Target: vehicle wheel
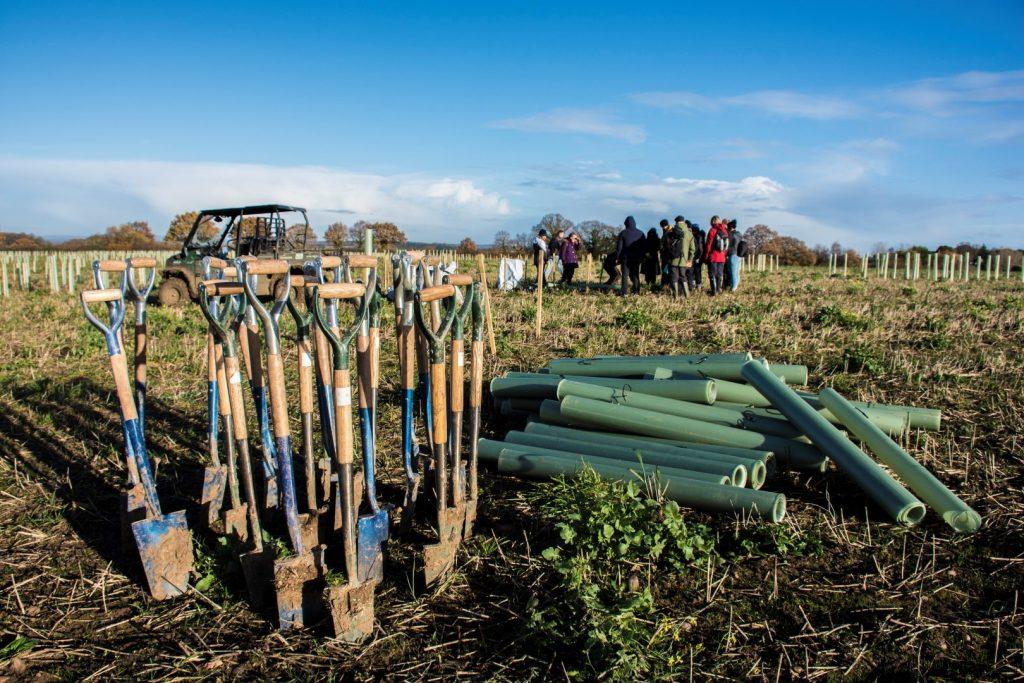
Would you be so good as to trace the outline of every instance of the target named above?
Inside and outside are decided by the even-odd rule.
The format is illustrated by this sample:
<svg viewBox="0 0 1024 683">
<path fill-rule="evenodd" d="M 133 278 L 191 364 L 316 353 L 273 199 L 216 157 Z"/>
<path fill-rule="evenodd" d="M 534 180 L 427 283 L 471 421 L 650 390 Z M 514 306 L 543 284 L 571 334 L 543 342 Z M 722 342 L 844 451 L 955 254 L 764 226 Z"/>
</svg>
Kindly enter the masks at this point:
<svg viewBox="0 0 1024 683">
<path fill-rule="evenodd" d="M 158 301 L 161 305 L 170 307 L 183 305 L 190 299 L 189 295 L 187 285 L 183 280 L 175 277 L 163 279 L 157 293 Z"/>
</svg>

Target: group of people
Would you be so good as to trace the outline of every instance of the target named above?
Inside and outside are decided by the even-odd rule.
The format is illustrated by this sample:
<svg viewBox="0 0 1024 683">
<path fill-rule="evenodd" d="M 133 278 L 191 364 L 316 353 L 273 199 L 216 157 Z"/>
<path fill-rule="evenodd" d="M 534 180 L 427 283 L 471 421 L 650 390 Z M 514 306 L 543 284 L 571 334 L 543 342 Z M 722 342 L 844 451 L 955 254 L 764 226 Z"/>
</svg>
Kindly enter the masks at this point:
<svg viewBox="0 0 1024 683">
<path fill-rule="evenodd" d="M 740 280 L 741 261 L 746 251 L 746 245 L 737 230 L 737 221 L 713 216 L 706 232 L 680 215 L 672 225 L 666 218 L 660 221 L 661 232 L 652 226 L 646 234 L 637 228 L 635 218 L 628 216 L 617 238 L 615 250 L 603 257 L 602 266 L 608 277 L 607 286 L 620 279 L 620 296 L 641 292 L 641 275 L 653 291 L 668 290 L 673 297 L 689 295 L 703 288 L 703 271 L 707 271 L 709 295 L 714 296 L 728 289 L 737 290 Z M 538 268 L 542 262 L 560 261 L 562 269 L 560 284 L 571 285 L 578 265 L 582 242 L 578 234 L 559 230 L 554 236 L 541 229 L 533 245 L 534 263 Z"/>
</svg>

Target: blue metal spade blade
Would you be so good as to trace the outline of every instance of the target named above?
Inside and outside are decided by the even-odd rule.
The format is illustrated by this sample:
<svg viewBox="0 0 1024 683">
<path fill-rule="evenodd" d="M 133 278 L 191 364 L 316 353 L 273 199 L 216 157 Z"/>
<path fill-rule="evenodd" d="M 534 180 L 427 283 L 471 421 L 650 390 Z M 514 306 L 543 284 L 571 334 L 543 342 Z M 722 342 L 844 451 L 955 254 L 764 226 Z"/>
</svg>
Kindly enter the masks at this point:
<svg viewBox="0 0 1024 683">
<path fill-rule="evenodd" d="M 151 595 L 158 600 L 174 597 L 187 591 L 189 578 L 194 560 L 191 538 L 188 530 L 184 510 L 134 522 L 132 528 Z"/>
<path fill-rule="evenodd" d="M 360 582 L 375 582 L 383 579 L 383 547 L 389 537 L 389 514 L 390 506 L 382 506 L 378 512 L 360 516 L 357 524 L 358 530 L 357 553 L 357 572 Z"/>
</svg>

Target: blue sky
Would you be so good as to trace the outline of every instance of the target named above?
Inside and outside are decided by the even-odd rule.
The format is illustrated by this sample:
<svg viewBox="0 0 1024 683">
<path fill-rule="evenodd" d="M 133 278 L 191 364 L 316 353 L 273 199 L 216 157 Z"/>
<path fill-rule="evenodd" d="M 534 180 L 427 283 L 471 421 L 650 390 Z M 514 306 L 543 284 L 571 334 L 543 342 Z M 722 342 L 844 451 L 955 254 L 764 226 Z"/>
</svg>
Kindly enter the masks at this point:
<svg viewBox="0 0 1024 683">
<path fill-rule="evenodd" d="M 0 9 L 0 229 L 55 235 L 81 235 L 127 219 L 148 219 L 161 233 L 172 214 L 193 208 L 274 201 L 305 205 L 318 229 L 335 220 L 394 219 L 415 239 L 489 241 L 496 230 L 525 231 L 547 212 L 617 224 L 630 212 L 645 226 L 680 213 L 705 224 L 712 213 L 735 216 L 743 227 L 760 222 L 813 243 L 950 243 L 963 239 L 1024 247 L 1024 2 L 693 3 L 262 3 L 5 2 Z"/>
</svg>

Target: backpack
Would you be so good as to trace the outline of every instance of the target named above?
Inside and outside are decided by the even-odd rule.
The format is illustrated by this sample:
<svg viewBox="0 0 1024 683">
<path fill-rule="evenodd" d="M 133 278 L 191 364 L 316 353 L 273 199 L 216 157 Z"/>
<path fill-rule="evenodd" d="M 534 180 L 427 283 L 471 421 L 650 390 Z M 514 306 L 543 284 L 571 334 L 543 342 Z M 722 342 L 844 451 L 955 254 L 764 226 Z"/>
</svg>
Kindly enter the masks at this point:
<svg viewBox="0 0 1024 683">
<path fill-rule="evenodd" d="M 737 251 L 736 249 L 737 256 L 741 257 L 745 257 L 747 253 L 747 244 L 745 240 L 740 240 L 737 246 Z"/>
<path fill-rule="evenodd" d="M 728 236 L 724 231 L 716 229 L 712 244 L 712 251 L 719 252 L 724 252 L 728 250 Z"/>
</svg>

